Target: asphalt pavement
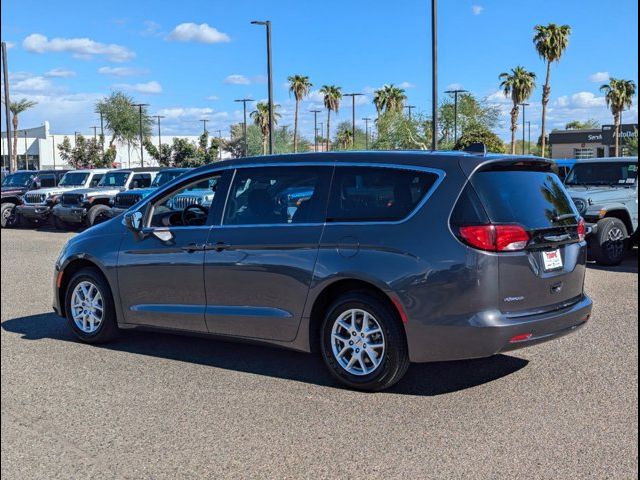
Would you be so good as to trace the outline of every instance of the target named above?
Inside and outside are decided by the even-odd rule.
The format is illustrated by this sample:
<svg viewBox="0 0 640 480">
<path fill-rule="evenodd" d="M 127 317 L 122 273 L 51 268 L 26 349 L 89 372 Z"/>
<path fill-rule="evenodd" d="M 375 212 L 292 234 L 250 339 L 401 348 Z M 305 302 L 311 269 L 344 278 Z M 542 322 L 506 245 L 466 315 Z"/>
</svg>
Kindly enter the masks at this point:
<svg viewBox="0 0 640 480">
<path fill-rule="evenodd" d="M 341 389 L 324 370 L 320 357 L 259 346 L 156 333 L 128 332 L 111 345 L 91 346 L 76 341 L 62 320 L 51 311 L 52 266 L 65 240 L 74 234 L 51 231 L 1 230 L 1 412 L 2 418 L 1 473 L 3 479 L 42 478 L 343 478 L 347 477 L 422 478 L 638 478 L 638 257 L 636 249 L 620 268 L 589 267 L 585 287 L 594 300 L 594 313 L 586 328 L 562 339 L 487 359 L 411 366 L 405 378 L 391 390 L 371 395 Z"/>
</svg>

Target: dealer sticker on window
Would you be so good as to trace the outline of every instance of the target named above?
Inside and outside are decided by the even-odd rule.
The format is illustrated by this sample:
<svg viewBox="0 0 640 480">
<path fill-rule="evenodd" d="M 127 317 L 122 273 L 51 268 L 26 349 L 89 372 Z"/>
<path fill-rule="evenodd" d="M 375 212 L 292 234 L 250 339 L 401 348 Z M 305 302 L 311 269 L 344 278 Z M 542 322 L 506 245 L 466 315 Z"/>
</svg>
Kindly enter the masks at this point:
<svg viewBox="0 0 640 480">
<path fill-rule="evenodd" d="M 559 269 L 563 267 L 562 257 L 559 248 L 558 250 L 548 251 L 542 251 L 543 256 L 544 268 L 547 271 Z"/>
</svg>

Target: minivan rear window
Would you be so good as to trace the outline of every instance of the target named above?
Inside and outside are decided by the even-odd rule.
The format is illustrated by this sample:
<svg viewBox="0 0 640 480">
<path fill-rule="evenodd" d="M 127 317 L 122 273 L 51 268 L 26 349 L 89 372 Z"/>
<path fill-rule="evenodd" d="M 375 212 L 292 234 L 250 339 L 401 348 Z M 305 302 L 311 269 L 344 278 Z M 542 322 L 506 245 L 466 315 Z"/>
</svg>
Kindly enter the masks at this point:
<svg viewBox="0 0 640 480">
<path fill-rule="evenodd" d="M 382 221 L 398 221 L 409 215 L 417 206 L 438 179 L 437 175 L 429 172 L 403 169 L 380 167 L 343 167 L 337 166 L 335 171 L 332 187 L 331 199 L 327 215 L 327 222 Z"/>
<path fill-rule="evenodd" d="M 553 173 L 541 171 L 515 170 L 491 170 L 477 172 L 471 177 L 471 182 L 491 222 L 498 224 L 519 224 L 530 229 L 540 229 L 575 224 L 579 215 L 559 178 Z M 562 218 L 572 214 L 576 215 L 574 217 Z"/>
</svg>

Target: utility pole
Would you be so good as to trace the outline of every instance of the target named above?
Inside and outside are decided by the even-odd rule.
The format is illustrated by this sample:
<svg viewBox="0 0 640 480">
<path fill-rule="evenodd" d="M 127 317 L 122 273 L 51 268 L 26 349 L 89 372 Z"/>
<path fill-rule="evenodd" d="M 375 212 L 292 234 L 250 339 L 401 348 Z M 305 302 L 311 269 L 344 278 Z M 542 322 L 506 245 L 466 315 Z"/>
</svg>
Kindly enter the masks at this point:
<svg viewBox="0 0 640 480">
<path fill-rule="evenodd" d="M 262 25 L 266 27 L 267 58 L 268 91 L 269 122 L 269 154 L 273 154 L 274 148 L 274 115 L 273 92 L 272 67 L 271 29 L 271 21 L 252 21 L 251 24 L 258 25 Z"/>
<path fill-rule="evenodd" d="M 248 157 L 248 150 L 247 127 L 247 103 L 254 100 L 247 98 L 237 99 L 233 102 L 241 102 L 243 105 L 243 141 L 244 157 Z"/>
<path fill-rule="evenodd" d="M 140 104 L 135 104 L 132 106 L 137 106 L 139 110 L 139 129 L 140 151 L 140 155 L 141 159 L 140 162 L 140 166 L 143 167 L 144 165 L 144 157 L 143 134 L 143 108 L 150 104 Z"/>
<path fill-rule="evenodd" d="M 10 106 L 11 105 L 9 91 L 8 68 L 8 62 L 6 42 L 1 42 L 1 52 L 2 56 L 4 96 L 7 142 L 7 149 L 9 161 L 9 172 L 13 173 L 17 167 L 13 161 L 13 155 L 11 141 L 11 129 Z M 17 158 L 17 152 L 16 154 L 16 160 Z"/>
<path fill-rule="evenodd" d="M 318 129 L 317 114 L 322 112 L 322 110 L 317 109 L 315 110 L 311 110 L 310 112 L 314 114 L 314 151 L 317 152 L 318 150 Z"/>
<path fill-rule="evenodd" d="M 324 136 L 324 122 L 319 122 L 318 125 L 319 125 L 320 137 L 323 138 Z M 323 143 L 324 145 L 324 142 Z"/>
<path fill-rule="evenodd" d="M 100 121 L 101 139 L 101 145 L 102 151 L 104 154 L 104 128 L 103 117 L 103 113 L 101 110 L 99 113 L 100 117 Z"/>
<path fill-rule="evenodd" d="M 437 133 L 438 129 L 438 79 L 437 68 L 438 64 L 437 59 L 437 0 L 431 0 L 431 17 L 432 51 L 432 150 L 438 150 L 438 144 Z"/>
<path fill-rule="evenodd" d="M 52 141 L 52 151 L 53 167 L 54 171 L 56 168 L 56 155 L 55 140 L 55 136 L 53 135 L 51 135 Z"/>
<path fill-rule="evenodd" d="M 27 142 L 27 129 L 23 130 L 24 134 L 24 142 L 25 152 L 24 156 L 25 162 L 25 169 L 29 170 L 28 160 L 27 149 L 28 151 Z"/>
<path fill-rule="evenodd" d="M 406 108 L 408 111 L 408 117 L 409 121 L 412 121 L 412 110 L 417 107 L 413 105 L 407 105 L 403 108 Z"/>
<path fill-rule="evenodd" d="M 161 119 L 166 117 L 160 115 L 157 115 L 153 116 L 157 119 L 158 133 L 158 152 L 160 153 L 162 143 L 161 140 Z"/>
<path fill-rule="evenodd" d="M 526 107 L 530 105 L 529 103 L 520 103 L 522 104 L 519 104 L 522 108 L 522 154 L 525 155 L 526 131 L 525 128 L 526 123 L 525 120 L 525 111 Z"/>
<path fill-rule="evenodd" d="M 461 93 L 467 93 L 468 91 L 461 89 L 456 89 L 452 90 L 448 90 L 444 93 L 453 94 L 454 96 L 454 144 L 457 143 L 457 134 L 458 130 L 457 126 L 458 112 L 458 95 Z"/>
<path fill-rule="evenodd" d="M 352 101 L 352 148 L 354 147 L 355 141 L 356 128 L 355 121 L 355 99 L 357 96 L 361 96 L 365 94 L 359 93 L 347 93 L 342 96 L 347 97 L 351 97 Z"/>
<path fill-rule="evenodd" d="M 97 144 L 97 129 L 100 127 L 96 126 L 93 126 L 91 127 L 94 131 L 94 140 Z"/>
<path fill-rule="evenodd" d="M 365 123 L 365 149 L 368 150 L 369 148 L 369 123 L 372 119 L 367 117 L 362 119 Z M 408 114 L 411 115 L 411 113 Z"/>
<path fill-rule="evenodd" d="M 529 155 L 531 154 L 531 122 L 529 121 L 527 121 L 528 131 L 528 146 L 527 150 Z"/>
<path fill-rule="evenodd" d="M 222 130 L 217 130 L 219 143 L 219 149 L 218 147 L 219 153 L 219 159 L 222 160 Z"/>
</svg>

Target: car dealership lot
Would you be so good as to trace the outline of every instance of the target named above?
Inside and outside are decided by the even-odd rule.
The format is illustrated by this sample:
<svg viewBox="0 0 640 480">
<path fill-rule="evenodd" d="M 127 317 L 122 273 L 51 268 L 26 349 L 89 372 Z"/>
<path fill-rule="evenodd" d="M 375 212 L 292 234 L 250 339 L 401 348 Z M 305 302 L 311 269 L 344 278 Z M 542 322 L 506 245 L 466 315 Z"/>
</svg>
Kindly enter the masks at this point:
<svg viewBox="0 0 640 480">
<path fill-rule="evenodd" d="M 594 299 L 594 316 L 582 331 L 549 343 L 489 359 L 412 366 L 404 379 L 391 390 L 373 395 L 339 389 L 316 356 L 263 347 L 199 338 L 133 332 L 124 334 L 116 343 L 99 347 L 78 343 L 61 319 L 50 312 L 52 266 L 63 243 L 72 233 L 24 230 L 2 230 L 2 478 L 75 478 L 80 477 L 161 478 L 217 476 L 250 477 L 330 477 L 363 475 L 401 477 L 594 477 L 633 478 L 637 473 L 638 258 L 636 249 L 621 267 L 606 269 L 593 266 L 587 273 L 587 291 Z"/>
</svg>

